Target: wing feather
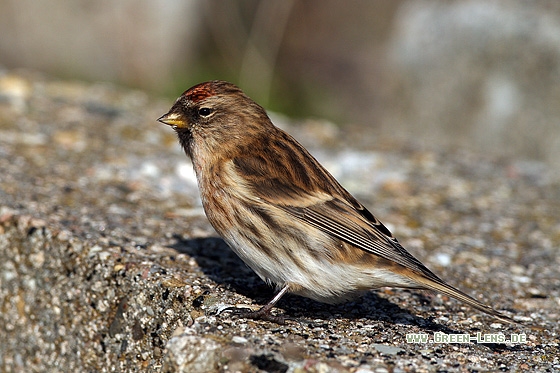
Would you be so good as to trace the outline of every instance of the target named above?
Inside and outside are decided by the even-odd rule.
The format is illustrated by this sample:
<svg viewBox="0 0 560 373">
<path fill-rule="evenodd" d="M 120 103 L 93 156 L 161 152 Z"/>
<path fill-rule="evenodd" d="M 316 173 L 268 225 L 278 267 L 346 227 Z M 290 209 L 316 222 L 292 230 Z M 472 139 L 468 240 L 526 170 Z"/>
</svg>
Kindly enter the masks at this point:
<svg viewBox="0 0 560 373">
<path fill-rule="evenodd" d="M 300 152 L 288 152 L 285 146 L 279 151 L 274 151 L 280 147 L 270 144 L 268 148 L 272 154 L 266 158 L 252 152 L 250 147 L 233 161 L 232 165 L 242 181 L 250 192 L 247 198 L 276 207 L 301 221 L 318 229 L 357 248 L 399 264 L 438 282 L 443 282 L 420 262 L 404 249 L 387 228 L 348 192 L 308 152 L 290 137 L 284 137 L 288 142 L 293 140 L 293 145 Z"/>
<path fill-rule="evenodd" d="M 387 235 L 377 227 L 381 224 L 378 220 L 372 222 L 365 218 L 359 210 L 341 201 L 333 200 L 326 202 L 304 207 L 278 205 L 276 206 L 303 222 L 311 225 L 334 237 L 342 240 L 362 250 L 381 257 L 423 274 L 436 281 L 442 281 L 419 261 L 404 249 L 396 239 Z"/>
</svg>

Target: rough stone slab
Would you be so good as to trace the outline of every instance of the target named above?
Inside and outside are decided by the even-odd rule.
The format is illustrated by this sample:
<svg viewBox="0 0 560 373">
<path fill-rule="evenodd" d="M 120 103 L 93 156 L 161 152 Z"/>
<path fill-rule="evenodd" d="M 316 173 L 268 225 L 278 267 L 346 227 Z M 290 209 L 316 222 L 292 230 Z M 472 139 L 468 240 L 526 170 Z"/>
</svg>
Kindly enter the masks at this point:
<svg viewBox="0 0 560 373">
<path fill-rule="evenodd" d="M 357 149 L 345 140 L 343 129 L 334 136 L 342 138 L 335 148 L 330 140 L 316 144 L 311 132 L 327 129 L 321 125 L 283 126 L 303 141 L 368 206 L 393 230 L 402 243 L 434 271 L 456 286 L 524 322 L 543 326 L 543 331 L 502 324 L 448 298 L 414 291 L 381 288 L 347 304 L 330 306 L 293 296 L 280 301 L 278 311 L 290 319 L 284 326 L 233 317 L 229 307 L 262 305 L 273 293 L 215 235 L 201 211 L 190 167 L 170 130 L 154 122 L 172 103 L 158 101 L 140 92 L 119 89 L 109 85 L 53 81 L 30 72 L 0 72 L 0 350 L 0 370 L 10 372 L 48 371 L 125 372 L 143 371 L 166 372 L 225 371 L 313 372 L 496 371 L 552 371 L 560 369 L 559 353 L 560 245 L 560 190 L 557 178 L 544 165 L 516 160 L 495 160 L 459 151 L 448 153 L 370 142 L 371 146 Z M 437 331 L 451 334 L 526 333 L 527 343 L 408 344 L 406 334 Z M 363 129 L 362 143 L 370 130 Z"/>
</svg>

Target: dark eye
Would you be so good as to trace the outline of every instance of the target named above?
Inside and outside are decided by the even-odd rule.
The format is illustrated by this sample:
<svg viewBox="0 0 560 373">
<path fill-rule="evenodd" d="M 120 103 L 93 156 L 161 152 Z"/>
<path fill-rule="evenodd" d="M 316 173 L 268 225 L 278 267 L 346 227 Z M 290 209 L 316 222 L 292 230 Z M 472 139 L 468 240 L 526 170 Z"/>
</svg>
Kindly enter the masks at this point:
<svg viewBox="0 0 560 373">
<path fill-rule="evenodd" d="M 198 112 L 200 116 L 205 117 L 209 116 L 212 112 L 212 109 L 204 107 L 202 108 L 200 108 Z"/>
</svg>

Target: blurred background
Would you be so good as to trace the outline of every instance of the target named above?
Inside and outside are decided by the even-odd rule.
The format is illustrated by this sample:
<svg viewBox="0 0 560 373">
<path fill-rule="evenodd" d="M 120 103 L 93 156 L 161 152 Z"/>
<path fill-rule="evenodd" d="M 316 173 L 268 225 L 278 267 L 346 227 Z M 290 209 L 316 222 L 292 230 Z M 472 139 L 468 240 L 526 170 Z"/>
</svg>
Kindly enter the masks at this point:
<svg viewBox="0 0 560 373">
<path fill-rule="evenodd" d="M 81 0 L 68 1 L 0 0 L 0 69 L 30 68 L 62 79 L 112 82 L 119 85 L 136 88 L 173 99 L 193 84 L 210 79 L 226 79 L 240 85 L 249 95 L 268 109 L 295 118 L 324 118 L 364 139 L 413 142 L 433 149 L 463 147 L 495 156 L 523 158 L 560 169 L 560 4 L 557 0 L 520 1 L 512 0 L 497 1 L 473 0 L 438 1 L 298 0 L 269 1 Z"/>
</svg>

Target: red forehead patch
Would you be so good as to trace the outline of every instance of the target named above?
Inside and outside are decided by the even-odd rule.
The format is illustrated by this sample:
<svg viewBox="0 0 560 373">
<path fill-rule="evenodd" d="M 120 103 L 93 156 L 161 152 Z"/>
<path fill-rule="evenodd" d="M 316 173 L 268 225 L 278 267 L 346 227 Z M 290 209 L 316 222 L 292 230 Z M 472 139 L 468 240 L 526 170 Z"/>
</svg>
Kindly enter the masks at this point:
<svg viewBox="0 0 560 373">
<path fill-rule="evenodd" d="M 193 86 L 182 94 L 189 100 L 195 103 L 206 98 L 218 94 L 215 88 L 211 82 L 206 82 Z"/>
<path fill-rule="evenodd" d="M 228 82 L 219 80 L 215 80 L 198 84 L 185 91 L 182 96 L 191 102 L 196 103 L 209 97 L 222 94 L 231 94 L 236 93 L 238 94 L 242 92 L 238 87 Z"/>
</svg>

